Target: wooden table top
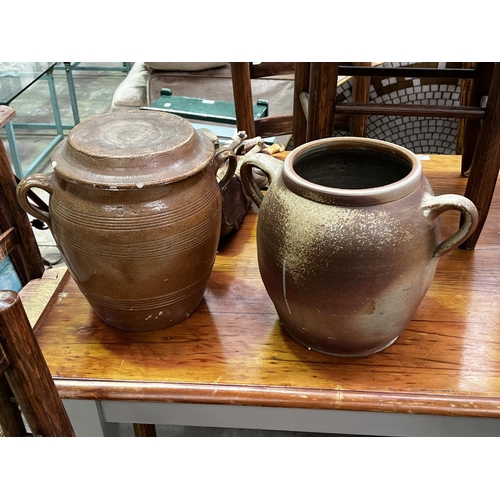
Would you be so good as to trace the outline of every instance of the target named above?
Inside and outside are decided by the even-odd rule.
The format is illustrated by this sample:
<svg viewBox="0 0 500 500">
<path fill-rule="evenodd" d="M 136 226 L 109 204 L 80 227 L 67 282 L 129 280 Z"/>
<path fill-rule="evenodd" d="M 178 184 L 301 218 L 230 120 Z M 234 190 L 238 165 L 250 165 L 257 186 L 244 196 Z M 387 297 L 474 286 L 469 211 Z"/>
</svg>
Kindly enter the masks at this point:
<svg viewBox="0 0 500 500">
<path fill-rule="evenodd" d="M 440 259 L 434 280 L 418 311 L 407 329 L 392 346 L 381 352 L 364 358 L 338 358 L 308 350 L 291 338 L 281 326 L 272 303 L 261 281 L 256 258 L 256 209 L 250 208 L 240 229 L 221 246 L 202 303 L 192 316 L 174 327 L 151 333 L 128 333 L 110 327 L 96 316 L 69 275 L 62 280 L 52 302 L 39 319 L 35 331 L 62 398 L 200 403 L 415 413 L 446 415 L 500 417 L 500 195 L 497 190 L 484 230 L 474 251 L 456 250 Z M 429 161 L 423 161 L 424 171 L 436 195 L 450 193 L 463 194 L 467 180 L 460 176 L 460 156 L 431 156 Z M 449 212 L 441 216 L 443 239 L 458 228 L 459 213 Z M 30 285 L 23 299 L 29 302 L 43 285 L 43 279 Z"/>
</svg>

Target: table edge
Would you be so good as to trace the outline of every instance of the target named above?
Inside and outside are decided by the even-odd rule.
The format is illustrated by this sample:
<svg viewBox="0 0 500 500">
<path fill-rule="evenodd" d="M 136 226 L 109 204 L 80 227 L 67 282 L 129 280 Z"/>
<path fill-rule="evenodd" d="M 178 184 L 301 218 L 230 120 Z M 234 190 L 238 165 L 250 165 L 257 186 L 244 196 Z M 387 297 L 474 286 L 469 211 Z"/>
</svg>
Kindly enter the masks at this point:
<svg viewBox="0 0 500 500">
<path fill-rule="evenodd" d="M 337 389 L 315 389 L 287 387 L 268 387 L 252 385 L 244 386 L 240 385 L 194 384 L 130 381 L 84 380 L 80 379 L 61 379 L 53 378 L 62 399 L 75 399 L 109 401 L 234 405 L 327 410 L 362 411 L 435 415 L 500 418 L 500 397 L 488 396 L 438 395 L 440 394 L 366 392 Z"/>
</svg>

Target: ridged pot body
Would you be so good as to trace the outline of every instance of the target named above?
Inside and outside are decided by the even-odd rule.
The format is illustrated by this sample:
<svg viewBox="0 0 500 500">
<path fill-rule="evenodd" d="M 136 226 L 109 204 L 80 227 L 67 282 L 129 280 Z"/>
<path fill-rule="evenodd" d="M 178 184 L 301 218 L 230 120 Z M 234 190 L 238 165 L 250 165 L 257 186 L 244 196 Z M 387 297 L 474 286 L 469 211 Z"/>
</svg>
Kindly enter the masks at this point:
<svg viewBox="0 0 500 500">
<path fill-rule="evenodd" d="M 56 174 L 50 207 L 51 227 L 54 238 L 75 281 L 98 316 L 111 325 L 124 330 L 137 331 L 155 330 L 171 326 L 187 318 L 200 304 L 215 258 L 221 223 L 221 197 L 219 188 L 213 174 L 206 169 L 199 173 L 182 181 L 162 186 L 118 191 L 105 191 L 88 186 L 69 183 Z"/>
<path fill-rule="evenodd" d="M 422 172 L 420 161 L 408 151 L 380 141 L 349 139 L 327 139 L 307 144 L 289 155 L 282 170 L 274 169 L 270 176 L 272 181 L 260 204 L 257 232 L 258 265 L 264 285 L 274 304 L 282 324 L 291 336 L 310 349 L 337 356 L 365 356 L 389 347 L 405 329 L 420 305 L 432 281 L 440 253 L 451 250 L 447 243 L 440 248 L 440 226 L 437 217 L 442 211 L 453 208 L 457 197 L 445 200 L 436 197 Z M 301 157 L 327 151 L 334 154 L 347 149 L 362 154 L 371 153 L 373 148 L 382 155 L 395 156 L 407 163 L 408 172 L 394 182 L 366 188 L 339 188 L 316 185 L 300 176 L 296 167 Z M 335 184 L 330 176 L 351 174 L 333 170 L 322 174 L 326 183 Z M 474 213 L 475 207 L 464 198 L 467 209 Z M 242 174 L 248 187 L 248 173 L 243 166 Z M 371 177 L 371 173 L 360 170 L 357 175 Z M 249 167 L 259 167 L 259 162 L 249 161 Z M 308 170 L 316 169 L 313 161 Z"/>
<path fill-rule="evenodd" d="M 221 225 L 221 190 L 216 177 L 218 166 L 216 156 L 228 159 L 228 154 L 218 155 L 209 139 L 195 131 L 187 120 L 167 113 L 140 111 L 106 115 L 87 120 L 73 129 L 69 137 L 56 148 L 52 156 L 54 171 L 49 174 L 36 174 L 23 180 L 18 190 L 18 197 L 27 210 L 26 191 L 31 187 L 39 187 L 50 192 L 49 213 L 45 214 L 31 210 L 32 214 L 46 221 L 76 283 L 98 316 L 107 323 L 120 329 L 139 332 L 163 329 L 183 321 L 193 313 L 200 303 L 215 260 Z M 228 180 L 236 165 L 235 158 L 224 179 Z"/>
</svg>

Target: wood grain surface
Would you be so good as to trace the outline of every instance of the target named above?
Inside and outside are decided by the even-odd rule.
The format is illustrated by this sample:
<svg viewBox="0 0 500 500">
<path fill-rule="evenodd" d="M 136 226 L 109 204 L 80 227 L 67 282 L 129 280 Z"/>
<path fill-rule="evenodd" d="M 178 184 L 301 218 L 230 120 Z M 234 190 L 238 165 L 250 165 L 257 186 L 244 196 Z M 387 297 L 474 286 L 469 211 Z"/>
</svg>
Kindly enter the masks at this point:
<svg viewBox="0 0 500 500">
<path fill-rule="evenodd" d="M 128 333 L 109 327 L 96 316 L 69 275 L 61 282 L 52 304 L 40 319 L 36 328 L 37 337 L 62 398 L 231 404 L 471 416 L 500 417 L 500 232 L 499 197 L 497 193 L 475 251 L 456 250 L 440 259 L 433 283 L 411 323 L 392 346 L 381 352 L 364 358 L 338 358 L 310 351 L 291 338 L 282 327 L 261 281 L 256 258 L 256 234 L 257 210 L 251 207 L 240 229 L 221 244 L 202 304 L 192 316 L 174 327 L 151 333 Z M 463 194 L 467 180 L 460 175 L 460 156 L 433 156 L 423 161 L 424 171 L 436 195 L 450 193 Z M 443 239 L 457 230 L 459 213 L 447 212 L 441 216 Z M 43 288 L 43 278 L 36 286 Z"/>
</svg>

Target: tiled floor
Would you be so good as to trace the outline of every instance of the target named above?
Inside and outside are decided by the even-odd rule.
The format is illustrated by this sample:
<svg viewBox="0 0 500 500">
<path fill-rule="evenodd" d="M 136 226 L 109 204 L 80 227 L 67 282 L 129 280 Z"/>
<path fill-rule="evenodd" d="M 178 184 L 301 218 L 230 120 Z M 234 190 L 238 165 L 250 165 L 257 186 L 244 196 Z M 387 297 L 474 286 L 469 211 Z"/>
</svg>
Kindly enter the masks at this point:
<svg viewBox="0 0 500 500">
<path fill-rule="evenodd" d="M 126 75 L 117 71 L 74 71 L 74 79 L 79 111 L 81 120 L 109 111 L 114 91 Z M 27 91 L 17 99 L 10 104 L 17 112 L 16 120 L 24 122 L 53 122 L 52 108 L 46 81 L 41 81 L 36 83 Z M 327 436 L 323 434 L 314 434 L 294 432 L 282 432 L 259 430 L 191 427 L 183 426 L 164 426 L 158 425 L 157 430 L 158 436 L 240 436 Z M 31 131 L 21 131 L 16 133 L 19 152 L 22 165 L 29 165 L 51 140 L 51 136 L 48 132 L 38 133 Z M 71 123 L 72 115 L 66 78 L 64 71 L 58 71 L 54 74 L 61 115 L 63 123 Z M 36 237 L 44 258 L 55 263 L 61 258 L 50 232 L 34 229 Z M 121 426 L 121 436 L 133 436 L 133 429 L 132 424 L 125 424 Z M 5 131 L 1 130 L 0 137 L 8 151 L 8 144 L 6 138 Z M 121 63 L 82 63 L 82 65 L 94 65 L 99 64 L 121 66 Z M 47 201 L 47 194 L 38 190 L 39 195 Z M 52 167 L 48 161 L 43 171 L 48 171 Z"/>
</svg>

